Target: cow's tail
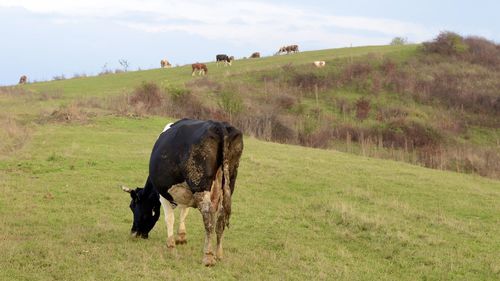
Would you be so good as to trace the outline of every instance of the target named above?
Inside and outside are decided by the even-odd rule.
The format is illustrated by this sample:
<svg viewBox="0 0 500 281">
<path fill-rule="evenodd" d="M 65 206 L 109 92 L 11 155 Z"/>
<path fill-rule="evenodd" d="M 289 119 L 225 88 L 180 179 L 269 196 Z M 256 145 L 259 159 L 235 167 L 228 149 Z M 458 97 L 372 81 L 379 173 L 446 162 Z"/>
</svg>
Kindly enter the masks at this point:
<svg viewBox="0 0 500 281">
<path fill-rule="evenodd" d="M 222 186 L 223 192 L 223 201 L 222 199 L 224 225 L 229 227 L 229 221 L 231 213 L 231 207 L 232 201 L 231 196 L 232 196 L 230 188 L 230 183 L 229 158 L 229 139 L 227 130 L 223 129 L 223 159 L 222 163 L 223 171 L 223 182 Z"/>
</svg>

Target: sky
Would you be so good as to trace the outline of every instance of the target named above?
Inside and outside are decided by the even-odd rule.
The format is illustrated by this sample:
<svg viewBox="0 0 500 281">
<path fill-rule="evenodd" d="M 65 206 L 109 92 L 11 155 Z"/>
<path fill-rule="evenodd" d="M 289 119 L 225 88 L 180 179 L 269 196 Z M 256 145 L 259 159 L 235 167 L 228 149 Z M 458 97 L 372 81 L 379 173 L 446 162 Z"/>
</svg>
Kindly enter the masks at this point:
<svg viewBox="0 0 500 281">
<path fill-rule="evenodd" d="M 500 1 L 494 0 L 461 1 L 441 0 L 398 1 L 394 0 L 355 0 L 347 1 L 327 0 L 309 1 L 287 0 L 247 1 L 196 0 L 183 1 L 147 0 L 0 0 L 0 85 L 11 85 L 17 83 L 21 75 L 27 75 L 30 82 L 48 80 L 63 75 L 68 78 L 78 74 L 95 75 L 105 69 L 120 69 L 119 60 L 127 60 L 130 70 L 157 68 L 161 59 L 167 58 L 174 66 L 214 60 L 216 54 L 226 54 L 241 58 L 257 51 L 264 55 L 272 55 L 282 45 L 299 44 L 301 51 L 355 46 L 388 44 L 395 36 L 404 37 L 414 43 L 432 40 L 440 31 L 449 30 L 464 35 L 477 35 L 500 43 Z"/>
</svg>

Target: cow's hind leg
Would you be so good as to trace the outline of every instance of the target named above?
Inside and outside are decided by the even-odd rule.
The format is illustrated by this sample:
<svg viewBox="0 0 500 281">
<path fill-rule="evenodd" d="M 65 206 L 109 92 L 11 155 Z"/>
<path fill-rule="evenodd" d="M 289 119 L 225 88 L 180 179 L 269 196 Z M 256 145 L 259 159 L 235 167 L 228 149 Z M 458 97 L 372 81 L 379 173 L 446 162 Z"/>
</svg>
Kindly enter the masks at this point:
<svg viewBox="0 0 500 281">
<path fill-rule="evenodd" d="M 225 226 L 225 222 L 223 216 L 219 216 L 218 220 L 217 221 L 216 231 L 217 237 L 217 244 L 216 255 L 217 259 L 221 260 L 223 257 L 223 250 L 222 246 L 223 234 Z"/>
<path fill-rule="evenodd" d="M 201 212 L 205 228 L 206 236 L 205 235 L 204 251 L 203 264 L 206 266 L 212 266 L 216 264 L 215 254 L 212 251 L 212 236 L 214 231 L 215 223 L 215 213 L 212 207 L 211 208 L 210 192 L 195 193 L 195 199 L 197 202 L 197 206 L 200 211 Z"/>
<path fill-rule="evenodd" d="M 189 212 L 189 208 L 187 206 L 179 205 L 180 213 L 180 222 L 178 231 L 178 235 L 175 241 L 176 244 L 185 244 L 187 243 L 186 230 L 185 224 L 185 220 Z"/>
<path fill-rule="evenodd" d="M 160 196 L 160 201 L 164 211 L 165 215 L 165 220 L 167 227 L 167 247 L 170 248 L 174 248 L 175 246 L 175 239 L 173 234 L 174 228 L 174 223 L 175 219 L 174 214 L 174 210 L 170 202 L 164 198 L 165 197 Z"/>
</svg>

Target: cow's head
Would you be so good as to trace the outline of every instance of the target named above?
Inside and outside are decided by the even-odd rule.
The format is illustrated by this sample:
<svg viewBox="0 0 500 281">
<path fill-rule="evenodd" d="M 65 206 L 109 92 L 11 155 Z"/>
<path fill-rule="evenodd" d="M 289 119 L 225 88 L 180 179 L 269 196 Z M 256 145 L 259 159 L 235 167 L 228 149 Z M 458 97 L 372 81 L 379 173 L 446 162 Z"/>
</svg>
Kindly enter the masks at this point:
<svg viewBox="0 0 500 281">
<path fill-rule="evenodd" d="M 122 187 L 123 191 L 130 193 L 131 197 L 130 209 L 132 210 L 133 214 L 133 224 L 131 230 L 131 235 L 134 237 L 140 237 L 146 239 L 148 238 L 148 234 L 154 226 L 160 216 L 160 208 L 161 204 L 159 200 L 159 195 L 155 192 L 146 192 L 144 188 L 137 188 L 134 190 L 127 187 Z"/>
</svg>

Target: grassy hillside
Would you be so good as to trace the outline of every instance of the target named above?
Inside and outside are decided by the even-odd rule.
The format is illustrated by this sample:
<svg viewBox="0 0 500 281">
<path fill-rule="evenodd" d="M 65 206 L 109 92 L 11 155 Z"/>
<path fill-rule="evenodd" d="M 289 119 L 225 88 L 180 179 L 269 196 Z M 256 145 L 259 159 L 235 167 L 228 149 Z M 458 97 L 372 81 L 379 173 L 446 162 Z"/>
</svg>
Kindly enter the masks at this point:
<svg viewBox="0 0 500 281">
<path fill-rule="evenodd" d="M 338 125 L 350 125 L 354 132 L 392 124 L 393 119 L 378 120 L 377 113 L 389 108 L 404 108 L 405 120 L 433 126 L 437 120 L 450 121 L 456 116 L 465 116 L 468 121 L 484 118 L 456 134 L 445 132 L 447 142 L 468 144 L 472 151 L 484 150 L 494 159 L 500 137 L 493 115 L 451 108 L 385 89 L 375 94 L 370 83 L 389 59 L 404 74 L 411 62 L 421 58 L 418 46 L 383 46 L 316 51 L 251 60 L 237 60 L 230 69 L 210 64 L 207 78 L 191 78 L 190 66 L 63 80 L 0 88 L 0 271 L 0 280 L 131 280 L 135 279 L 288 280 L 318 279 L 323 280 L 497 280 L 500 276 L 500 181 L 477 176 L 428 169 L 399 162 L 362 157 L 336 151 L 265 142 L 256 138 L 343 150 L 355 153 L 410 161 L 418 152 L 370 143 L 366 140 L 340 137 L 330 133 L 339 131 Z M 164 125 L 175 117 L 190 116 L 227 119 L 246 130 L 245 145 L 235 194 L 231 227 L 225 234 L 225 260 L 212 269 L 201 266 L 203 236 L 202 220 L 198 212 L 192 209 L 187 221 L 188 244 L 170 252 L 166 247 L 166 233 L 163 216 L 147 240 L 133 240 L 128 236 L 132 221 L 128 195 L 119 190 L 119 185 L 141 186 L 146 179 L 148 158 L 153 144 Z M 371 65 L 369 78 L 350 79 L 339 87 L 339 77 L 366 63 Z M 360 98 L 369 98 L 372 110 L 364 120 L 357 119 L 355 105 Z M 313 69 L 309 62 L 317 59 L 327 60 L 327 68 Z M 325 146 L 318 140 L 329 139 Z"/>
<path fill-rule="evenodd" d="M 38 127 L 30 143 L 12 157 L 1 162 L 0 225 L 0 280 L 129 280 L 139 278 L 146 280 L 210 279 L 237 280 L 300 280 L 312 278 L 323 280 L 341 279 L 346 280 L 496 280 L 500 274 L 499 206 L 500 184 L 496 181 L 454 173 L 426 169 L 396 162 L 359 157 L 338 152 L 269 143 L 247 138 L 234 199 L 234 215 L 225 239 L 226 259 L 214 268 L 204 268 L 201 264 L 203 236 L 201 215 L 193 209 L 187 220 L 188 244 L 170 252 L 166 247 L 166 233 L 163 218 L 152 232 L 149 240 L 131 240 L 128 235 L 132 220 L 128 195 L 119 190 L 119 184 L 142 185 L 146 177 L 148 156 L 153 142 L 167 120 L 160 118 L 135 119 L 109 117 L 97 119 L 86 125 L 68 125 L 52 124 Z"/>
<path fill-rule="evenodd" d="M 97 115 L 188 117 L 194 118 L 226 120 L 241 128 L 246 134 L 262 140 L 321 148 L 329 148 L 365 156 L 397 160 L 433 168 L 477 174 L 493 178 L 500 178 L 500 59 L 500 46 L 480 38 L 462 38 L 451 33 L 443 33 L 434 41 L 423 45 L 362 47 L 326 50 L 254 59 L 242 59 L 235 61 L 232 67 L 216 67 L 214 62 L 208 63 L 209 71 L 207 77 L 190 77 L 190 66 L 123 73 L 40 83 L 0 89 L 0 104 L 4 109 L 2 118 L 13 118 L 22 123 L 27 121 L 44 122 L 56 113 L 56 118 L 83 119 Z M 326 68 L 318 69 L 312 66 L 312 60 L 326 60 Z M 0 151 L 9 151 L 11 145 L 0 145 Z"/>
</svg>

